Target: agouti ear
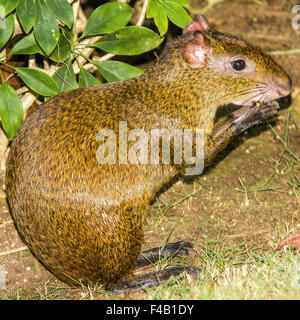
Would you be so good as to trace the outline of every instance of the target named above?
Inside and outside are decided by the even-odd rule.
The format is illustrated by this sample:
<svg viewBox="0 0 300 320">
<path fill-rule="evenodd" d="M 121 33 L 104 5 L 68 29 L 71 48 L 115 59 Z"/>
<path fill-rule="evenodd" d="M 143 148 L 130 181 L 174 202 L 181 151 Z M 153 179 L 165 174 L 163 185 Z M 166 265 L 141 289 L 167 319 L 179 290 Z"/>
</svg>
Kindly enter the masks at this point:
<svg viewBox="0 0 300 320">
<path fill-rule="evenodd" d="M 210 27 L 206 17 L 200 14 L 195 16 L 194 21 L 190 23 L 185 27 L 183 31 L 183 35 L 195 33 L 193 32 L 197 31 L 205 31 L 209 30 Z"/>
<path fill-rule="evenodd" d="M 195 31 L 191 37 L 187 39 L 187 40 L 183 45 L 181 49 L 181 54 L 185 61 L 189 64 L 191 68 L 199 68 L 203 67 L 208 57 L 212 51 L 212 48 L 209 42 L 203 34 L 199 31 Z"/>
</svg>

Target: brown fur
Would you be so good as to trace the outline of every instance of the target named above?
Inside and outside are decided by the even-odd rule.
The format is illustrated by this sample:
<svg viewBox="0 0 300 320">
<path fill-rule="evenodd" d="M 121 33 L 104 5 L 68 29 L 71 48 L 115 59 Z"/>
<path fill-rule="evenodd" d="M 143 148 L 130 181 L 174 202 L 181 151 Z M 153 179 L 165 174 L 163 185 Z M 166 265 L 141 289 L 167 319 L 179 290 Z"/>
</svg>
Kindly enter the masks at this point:
<svg viewBox="0 0 300 320">
<path fill-rule="evenodd" d="M 207 135 L 211 134 L 217 106 L 230 103 L 234 95 L 239 97 L 239 90 L 252 87 L 257 79 L 233 79 L 214 74 L 207 68 L 191 69 L 181 55 L 181 49 L 190 36 L 183 36 L 168 45 L 158 62 L 141 76 L 135 79 L 65 92 L 48 101 L 30 115 L 23 123 L 20 130 L 12 143 L 7 166 L 6 181 L 6 189 L 12 216 L 18 230 L 24 241 L 39 260 L 60 279 L 72 284 L 76 281 L 93 282 L 100 280 L 104 284 L 113 283 L 132 276 L 143 239 L 143 221 L 149 209 L 149 202 L 160 188 L 178 174 L 177 168 L 171 165 L 100 165 L 96 159 L 96 151 L 100 144 L 96 139 L 98 130 L 108 127 L 118 133 L 118 121 L 128 120 L 128 129 L 142 128 L 148 131 L 153 128 L 204 128 Z M 288 78 L 283 70 L 261 50 L 256 49 L 235 38 L 228 39 L 222 34 L 205 32 L 216 54 L 225 54 L 230 50 L 242 52 L 255 58 L 260 68 L 255 77 L 264 77 L 266 72 L 281 77 L 284 81 Z M 207 154 L 213 153 L 219 146 L 208 141 L 206 145 Z"/>
</svg>

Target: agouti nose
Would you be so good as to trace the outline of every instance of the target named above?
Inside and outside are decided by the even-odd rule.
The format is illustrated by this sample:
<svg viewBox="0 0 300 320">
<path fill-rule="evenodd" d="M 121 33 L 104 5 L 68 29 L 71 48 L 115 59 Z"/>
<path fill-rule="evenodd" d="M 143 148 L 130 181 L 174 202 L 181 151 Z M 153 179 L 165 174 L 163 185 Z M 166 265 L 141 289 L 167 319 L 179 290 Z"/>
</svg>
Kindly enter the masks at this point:
<svg viewBox="0 0 300 320">
<path fill-rule="evenodd" d="M 279 83 L 277 86 L 277 90 L 276 90 L 279 96 L 280 95 L 282 97 L 289 95 L 291 91 L 292 87 L 292 81 L 290 77 L 288 77 L 288 83 Z"/>
</svg>

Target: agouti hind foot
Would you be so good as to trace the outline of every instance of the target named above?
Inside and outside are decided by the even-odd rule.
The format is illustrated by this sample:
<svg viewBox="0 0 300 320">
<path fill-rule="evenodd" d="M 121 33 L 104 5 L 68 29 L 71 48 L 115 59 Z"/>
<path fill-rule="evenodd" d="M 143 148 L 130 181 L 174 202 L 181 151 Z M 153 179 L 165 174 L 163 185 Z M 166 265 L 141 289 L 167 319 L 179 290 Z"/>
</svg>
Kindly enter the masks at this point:
<svg viewBox="0 0 300 320">
<path fill-rule="evenodd" d="M 170 267 L 156 272 L 139 275 L 135 276 L 135 278 L 131 281 L 124 281 L 118 284 L 114 285 L 109 285 L 105 287 L 105 290 L 114 293 L 120 293 L 128 291 L 136 291 L 143 290 L 147 288 L 153 287 L 165 282 L 173 276 L 174 277 L 188 275 L 196 279 L 200 271 L 198 268 L 191 266 L 186 266 L 184 267 Z"/>
<path fill-rule="evenodd" d="M 179 241 L 180 242 L 166 244 L 165 246 L 156 247 L 143 252 L 139 254 L 139 255 L 136 262 L 136 267 L 142 267 L 156 262 L 161 259 L 169 258 L 173 258 L 178 256 L 189 255 L 188 247 L 189 248 L 193 248 L 193 244 L 189 242 Z"/>
</svg>

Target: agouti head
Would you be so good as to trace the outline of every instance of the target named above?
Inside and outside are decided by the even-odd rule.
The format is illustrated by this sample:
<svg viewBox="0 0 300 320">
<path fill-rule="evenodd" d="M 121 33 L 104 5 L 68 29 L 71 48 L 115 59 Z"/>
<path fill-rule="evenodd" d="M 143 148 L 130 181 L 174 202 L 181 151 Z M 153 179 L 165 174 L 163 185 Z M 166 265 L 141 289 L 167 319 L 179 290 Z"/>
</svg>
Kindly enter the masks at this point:
<svg viewBox="0 0 300 320">
<path fill-rule="evenodd" d="M 258 102 L 268 102 L 288 95 L 291 91 L 292 83 L 290 78 L 280 65 L 279 65 L 265 52 L 261 49 L 243 40 L 231 35 L 221 33 L 211 29 L 208 22 L 205 17 L 201 15 L 197 15 L 192 23 L 186 26 L 181 37 L 176 41 L 166 50 L 169 54 L 173 55 L 173 59 L 167 54 L 163 55 L 161 63 L 166 65 L 163 68 L 168 69 L 168 65 L 172 60 L 181 60 L 180 67 L 172 65 L 169 68 L 169 72 L 175 78 L 181 76 L 171 70 L 181 69 L 181 74 L 185 74 L 185 81 L 189 84 L 191 91 L 195 93 L 200 90 L 201 102 L 206 108 L 219 106 L 231 103 L 239 105 L 252 105 Z"/>
</svg>

